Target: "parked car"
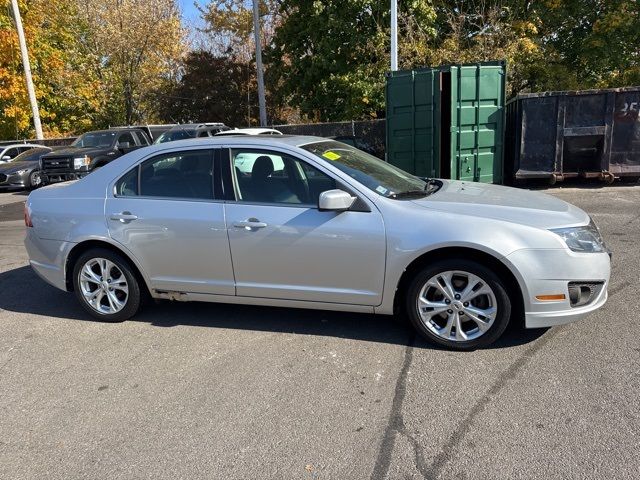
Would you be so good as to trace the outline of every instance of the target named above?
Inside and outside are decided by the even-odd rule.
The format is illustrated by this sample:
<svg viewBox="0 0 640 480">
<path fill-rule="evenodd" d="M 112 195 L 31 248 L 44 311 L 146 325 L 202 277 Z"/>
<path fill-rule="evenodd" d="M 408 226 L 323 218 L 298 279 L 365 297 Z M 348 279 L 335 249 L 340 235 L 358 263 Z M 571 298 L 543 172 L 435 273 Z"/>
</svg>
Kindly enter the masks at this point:
<svg viewBox="0 0 640 480">
<path fill-rule="evenodd" d="M 179 124 L 141 124 L 139 125 L 125 126 L 115 127 L 111 127 L 111 129 L 140 129 L 144 131 L 147 136 L 151 141 L 153 143 L 164 133 L 173 128 Z"/>
<path fill-rule="evenodd" d="M 244 128 L 240 129 L 236 128 L 217 133 L 216 136 L 227 136 L 250 135 L 282 135 L 282 133 L 276 129 L 264 128 Z"/>
<path fill-rule="evenodd" d="M 41 146 L 25 151 L 6 163 L 0 164 L 0 187 L 21 187 L 29 189 L 34 189 L 42 186 L 42 180 L 39 161 L 43 155 L 52 151 L 52 148 Z"/>
<path fill-rule="evenodd" d="M 92 171 L 105 165 L 126 153 L 151 144 L 147 135 L 142 129 L 123 127 L 106 130 L 87 132 L 76 139 L 70 146 L 55 151 L 43 156 L 41 160 L 41 165 L 43 181 L 48 184 L 57 182 L 82 178 Z"/>
<path fill-rule="evenodd" d="M 348 145 L 319 137 L 275 136 L 216 137 L 158 145 L 129 154 L 75 183 L 32 191 L 25 205 L 26 245 L 31 265 L 42 278 L 61 290 L 73 291 L 86 312 L 104 321 L 123 321 L 138 312 L 143 296 L 181 301 L 204 301 L 389 314 L 404 310 L 419 333 L 434 342 L 451 348 L 469 349 L 491 344 L 503 333 L 509 322 L 523 319 L 527 328 L 548 327 L 579 319 L 606 303 L 611 258 L 595 224 L 584 211 L 559 199 L 538 192 L 448 180 L 422 180 Z M 248 177 L 240 179 L 235 166 L 246 154 L 257 155 Z"/>
<path fill-rule="evenodd" d="M 0 164 L 7 162 L 13 159 L 19 155 L 33 148 L 38 148 L 42 146 L 38 144 L 30 144 L 24 143 L 21 144 L 0 145 Z"/>
<path fill-rule="evenodd" d="M 174 126 L 169 130 L 165 132 L 156 139 L 154 143 L 157 144 L 173 141 L 194 138 L 210 137 L 218 133 L 230 129 L 222 123 L 200 123 L 198 124 L 179 124 Z"/>
</svg>

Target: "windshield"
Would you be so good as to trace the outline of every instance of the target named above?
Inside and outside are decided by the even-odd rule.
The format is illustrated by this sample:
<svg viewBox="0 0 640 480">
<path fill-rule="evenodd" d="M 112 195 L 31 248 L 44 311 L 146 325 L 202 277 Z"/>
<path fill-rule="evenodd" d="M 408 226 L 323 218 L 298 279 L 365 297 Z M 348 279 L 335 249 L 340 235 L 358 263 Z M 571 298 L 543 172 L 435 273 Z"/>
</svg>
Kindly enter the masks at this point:
<svg viewBox="0 0 640 480">
<path fill-rule="evenodd" d="M 116 132 L 90 132 L 82 135 L 71 144 L 72 146 L 79 147 L 91 147 L 106 148 L 110 147 L 113 143 L 116 136 Z"/>
<path fill-rule="evenodd" d="M 164 133 L 157 139 L 155 143 L 157 144 L 179 140 L 186 139 L 195 138 L 195 130 L 178 129 L 180 130 L 170 130 Z"/>
<path fill-rule="evenodd" d="M 8 162 L 36 161 L 41 157 L 44 153 L 47 153 L 52 150 L 46 148 L 33 148 L 26 151 L 15 157 Z"/>
<path fill-rule="evenodd" d="M 395 198 L 399 194 L 409 192 L 423 192 L 429 183 L 356 148 L 334 141 L 326 141 L 301 146 L 301 148 L 310 152 L 324 160 L 328 160 L 334 166 L 381 196 Z"/>
</svg>

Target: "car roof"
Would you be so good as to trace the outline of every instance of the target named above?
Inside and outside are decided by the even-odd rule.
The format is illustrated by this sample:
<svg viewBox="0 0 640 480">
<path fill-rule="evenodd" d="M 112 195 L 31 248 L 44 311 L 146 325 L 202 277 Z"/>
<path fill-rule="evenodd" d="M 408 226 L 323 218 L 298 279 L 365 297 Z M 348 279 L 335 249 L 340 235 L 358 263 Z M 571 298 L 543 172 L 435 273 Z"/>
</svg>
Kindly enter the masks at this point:
<svg viewBox="0 0 640 480">
<path fill-rule="evenodd" d="M 215 135 L 222 136 L 245 135 L 258 135 L 268 133 L 273 133 L 277 135 L 281 135 L 281 132 L 275 129 L 267 128 L 243 128 L 239 129 L 237 128 L 235 129 L 228 130 L 220 132 Z"/>
<path fill-rule="evenodd" d="M 120 131 L 126 131 L 135 130 L 133 129 L 117 127 L 115 128 L 99 130 L 93 130 L 86 132 L 80 135 L 88 134 L 103 133 L 109 133 L 113 134 Z"/>
<path fill-rule="evenodd" d="M 44 146 L 40 144 L 24 143 L 16 143 L 14 144 L 0 145 L 0 150 L 3 150 L 8 148 L 23 147 L 30 147 L 37 148 L 35 147 L 40 147 Z"/>
<path fill-rule="evenodd" d="M 312 143 L 332 140 L 327 138 L 311 136 L 285 135 L 259 135 L 217 136 L 192 139 L 180 140 L 158 144 L 145 148 L 153 148 L 159 151 L 169 149 L 173 150 L 177 148 L 199 146 L 222 146 L 247 145 L 256 144 L 256 146 L 281 146 L 283 145 L 297 147 Z"/>
<path fill-rule="evenodd" d="M 31 149 L 24 152 L 23 153 L 33 152 L 33 154 L 35 150 L 46 150 L 51 151 L 55 150 L 52 147 L 43 145 L 26 145 L 32 147 Z"/>
<path fill-rule="evenodd" d="M 193 129 L 213 127 L 226 127 L 225 123 L 187 123 L 183 124 L 177 124 L 172 126 L 168 131 L 180 130 L 185 129 Z"/>
<path fill-rule="evenodd" d="M 127 132 L 135 131 L 138 132 L 146 133 L 144 129 L 139 127 L 113 127 L 108 129 L 94 130 L 89 131 L 82 134 L 108 133 Z"/>
</svg>

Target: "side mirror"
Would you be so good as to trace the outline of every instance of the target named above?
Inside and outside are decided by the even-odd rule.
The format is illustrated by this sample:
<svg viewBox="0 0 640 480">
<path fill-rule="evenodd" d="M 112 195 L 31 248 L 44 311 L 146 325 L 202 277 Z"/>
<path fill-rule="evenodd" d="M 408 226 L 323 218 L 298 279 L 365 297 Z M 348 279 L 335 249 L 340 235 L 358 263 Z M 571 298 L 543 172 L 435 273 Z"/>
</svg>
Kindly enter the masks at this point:
<svg viewBox="0 0 640 480">
<path fill-rule="evenodd" d="M 130 142 L 121 142 L 118 144 L 118 148 L 123 150 L 126 149 L 130 148 Z"/>
<path fill-rule="evenodd" d="M 2 161 L 8 161 L 12 159 L 12 157 L 8 155 L 6 155 L 1 158 Z"/>
<path fill-rule="evenodd" d="M 318 206 L 319 210 L 324 211 L 343 211 L 348 210 L 352 206 L 356 199 L 356 197 L 352 197 L 349 193 L 339 189 L 335 189 L 322 192 L 319 197 Z"/>
</svg>

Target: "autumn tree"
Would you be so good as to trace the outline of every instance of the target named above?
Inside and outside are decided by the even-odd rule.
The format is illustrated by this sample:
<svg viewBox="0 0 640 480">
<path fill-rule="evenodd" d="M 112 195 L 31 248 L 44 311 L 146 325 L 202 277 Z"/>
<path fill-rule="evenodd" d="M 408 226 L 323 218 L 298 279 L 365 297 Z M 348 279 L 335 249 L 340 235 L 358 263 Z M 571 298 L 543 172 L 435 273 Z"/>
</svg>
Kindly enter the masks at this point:
<svg viewBox="0 0 640 480">
<path fill-rule="evenodd" d="M 77 3 L 58 0 L 22 0 L 20 6 L 30 58 L 35 88 L 40 107 L 40 112 L 45 133 L 49 137 L 82 131 L 94 125 L 99 114 L 101 104 L 98 94 L 98 80 L 90 68 L 91 55 L 80 40 L 89 34 L 87 25 L 80 20 L 68 21 L 78 15 Z M 23 73 L 17 35 L 10 12 L 4 8 L 0 12 L 0 138 L 23 138 L 33 136 L 31 115 Z"/>
<path fill-rule="evenodd" d="M 232 78 L 228 79 L 222 75 L 215 78 L 218 84 L 215 88 L 216 92 L 222 92 L 227 88 L 224 105 L 235 104 L 236 113 L 229 116 L 225 123 L 236 126 L 247 126 L 259 124 L 256 73 L 252 2 L 245 0 L 213 0 L 200 9 L 205 26 L 197 37 L 196 49 L 191 55 L 207 58 L 212 62 L 211 67 L 222 65 L 231 72 Z M 263 0 L 259 2 L 261 42 L 263 48 L 270 43 L 280 20 L 277 0 Z M 274 100 L 273 86 L 266 80 L 267 117 L 272 124 L 287 116 L 288 109 L 282 104 Z M 192 70 L 195 65 L 186 65 L 185 78 L 180 83 L 180 88 L 188 88 L 187 84 L 198 77 L 199 71 Z M 212 110 L 211 100 L 214 96 L 209 96 L 207 109 Z M 220 110 L 226 110 L 225 106 L 221 105 Z M 191 71 L 195 76 L 187 75 Z M 242 120 L 237 117 L 242 114 Z M 202 66 L 203 71 L 208 67 Z"/>
<path fill-rule="evenodd" d="M 77 0 L 80 4 L 81 18 L 89 26 L 91 33 L 86 39 L 86 43 L 93 53 L 92 69 L 100 80 L 103 99 L 103 118 L 111 124 L 131 124 L 144 121 L 152 121 L 157 115 L 156 92 L 161 90 L 179 74 L 180 63 L 186 49 L 184 34 L 175 0 Z"/>
</svg>

